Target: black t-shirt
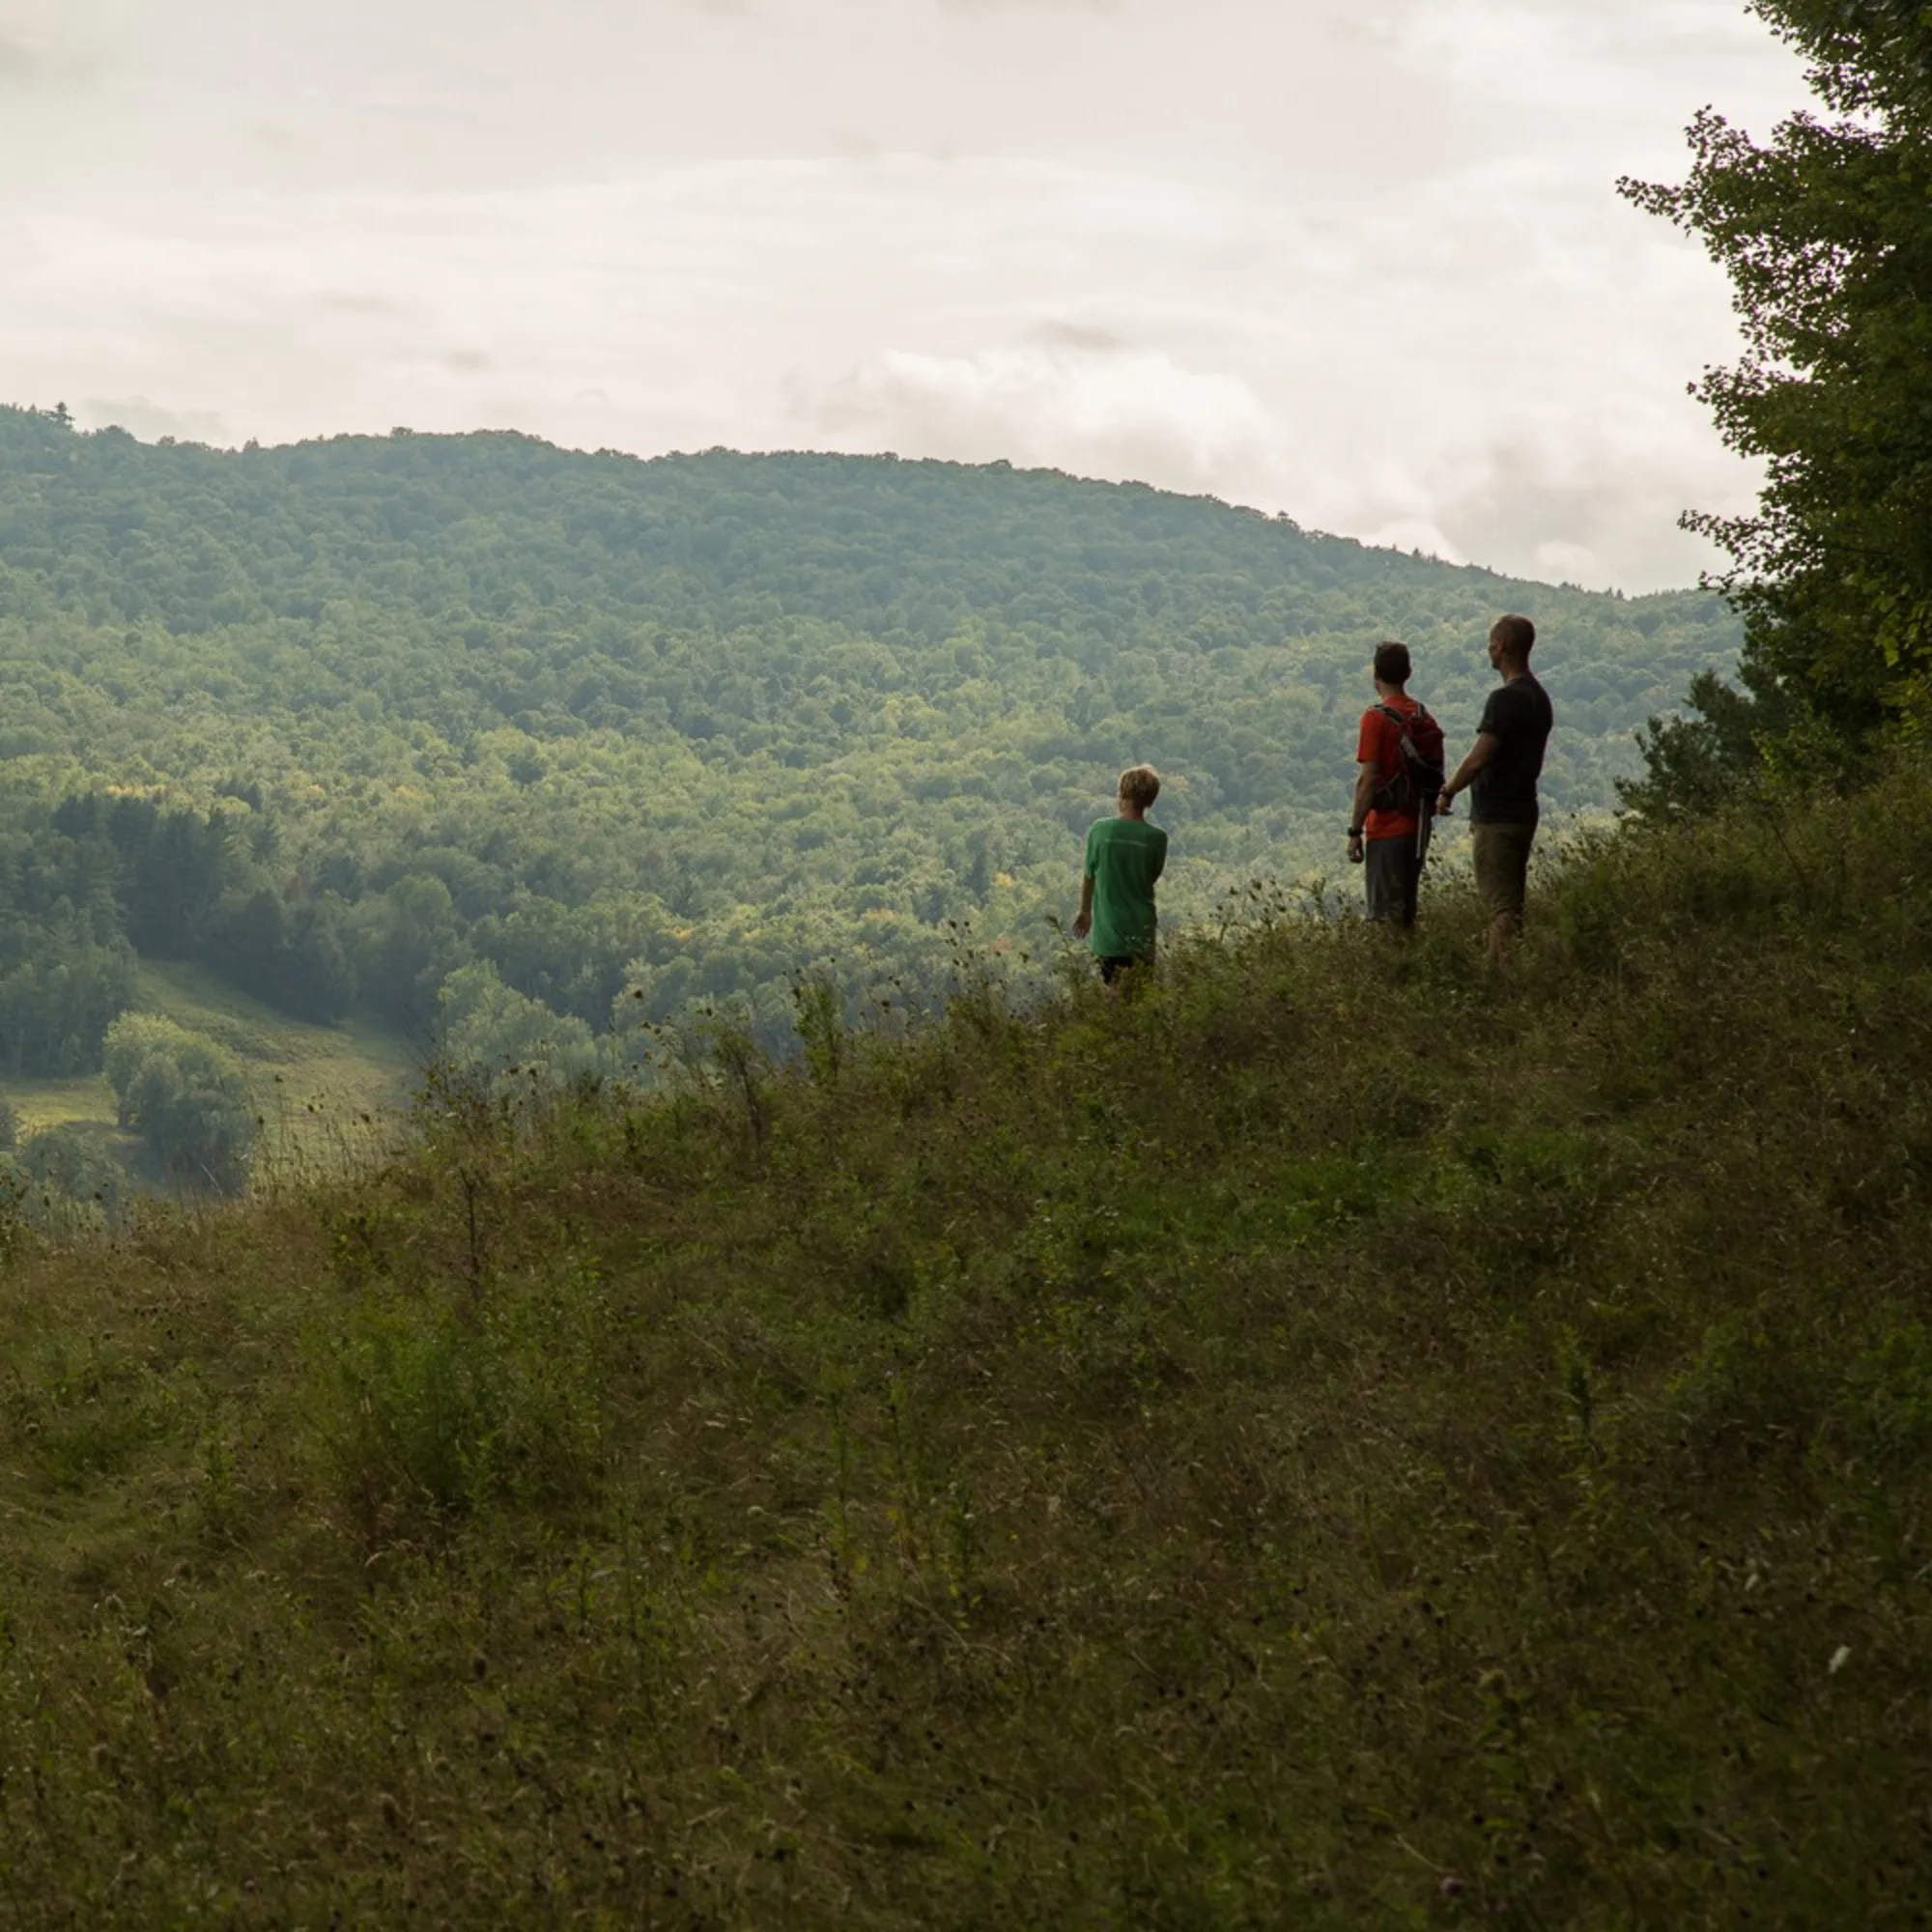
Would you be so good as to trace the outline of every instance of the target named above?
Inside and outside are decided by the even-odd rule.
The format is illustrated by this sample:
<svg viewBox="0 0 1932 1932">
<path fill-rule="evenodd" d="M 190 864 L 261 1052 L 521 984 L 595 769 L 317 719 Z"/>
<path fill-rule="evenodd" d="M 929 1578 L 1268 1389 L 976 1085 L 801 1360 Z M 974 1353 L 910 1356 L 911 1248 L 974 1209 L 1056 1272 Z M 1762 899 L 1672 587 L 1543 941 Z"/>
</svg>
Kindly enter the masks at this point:
<svg viewBox="0 0 1932 1932">
<path fill-rule="evenodd" d="M 1536 823 L 1539 813 L 1537 783 L 1553 720 L 1553 709 L 1546 691 L 1532 675 L 1526 673 L 1500 686 L 1488 699 L 1479 726 L 1479 734 L 1493 734 L 1498 744 L 1489 763 L 1475 776 L 1471 787 L 1471 822 Z"/>
</svg>

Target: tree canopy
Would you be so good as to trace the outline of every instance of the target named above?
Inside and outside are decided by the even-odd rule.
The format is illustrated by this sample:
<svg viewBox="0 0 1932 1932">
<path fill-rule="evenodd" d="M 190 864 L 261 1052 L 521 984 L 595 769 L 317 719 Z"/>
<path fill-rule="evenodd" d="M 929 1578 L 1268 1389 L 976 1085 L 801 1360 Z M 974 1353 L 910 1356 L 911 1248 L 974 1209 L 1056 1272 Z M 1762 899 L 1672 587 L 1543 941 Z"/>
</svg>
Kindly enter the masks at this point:
<svg viewBox="0 0 1932 1932">
<path fill-rule="evenodd" d="M 160 1166 L 182 1185 L 222 1193 L 238 1193 L 245 1182 L 255 1128 L 242 1074 L 232 1056 L 214 1042 L 161 1015 L 128 1012 L 116 1019 L 105 1034 L 102 1065 L 120 1108 L 123 1123 L 140 1130 Z"/>
<path fill-rule="evenodd" d="M 1625 196 L 1700 238 L 1730 278 L 1747 348 L 1737 365 L 1708 370 L 1692 389 L 1709 404 L 1726 443 L 1767 467 L 1757 509 L 1741 518 L 1692 512 L 1685 522 L 1716 537 L 1731 560 L 1720 581 L 1744 615 L 1743 703 L 1709 684 L 1694 695 L 1694 717 L 1652 734 L 1650 800 L 1696 802 L 1700 769 L 1747 770 L 1761 757 L 1857 752 L 1896 721 L 1924 717 L 1932 659 L 1932 16 L 1913 0 L 1755 0 L 1753 11 L 1804 56 L 1823 111 L 1793 114 L 1762 144 L 1708 107 L 1690 125 L 1693 166 L 1681 185 L 1624 181 Z"/>
</svg>

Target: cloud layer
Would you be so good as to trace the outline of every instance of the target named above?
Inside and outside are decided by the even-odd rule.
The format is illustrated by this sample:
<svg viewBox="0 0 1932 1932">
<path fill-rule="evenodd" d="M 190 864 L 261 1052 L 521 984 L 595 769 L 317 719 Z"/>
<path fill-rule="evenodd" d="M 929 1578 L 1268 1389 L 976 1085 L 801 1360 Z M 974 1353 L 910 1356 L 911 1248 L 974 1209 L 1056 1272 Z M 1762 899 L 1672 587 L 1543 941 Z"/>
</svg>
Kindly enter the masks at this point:
<svg viewBox="0 0 1932 1932">
<path fill-rule="evenodd" d="M 742 0 L 742 4 L 399 0 L 262 10 L 237 0 L 67 1 L 54 27 L 0 5 L 0 258 L 8 262 L 0 345 L 16 395 L 151 433 L 269 440 L 352 428 L 516 426 L 590 447 L 823 446 L 1034 463 L 1217 494 L 1325 526 L 1543 575 L 1637 587 L 1693 577 L 1703 553 L 1673 526 L 1683 505 L 1737 503 L 1749 490 L 1682 389 L 1734 343 L 1723 286 L 1693 249 L 1615 201 L 1617 172 L 1678 172 L 1680 123 L 1712 96 L 1759 120 L 1798 95 L 1783 54 L 1717 0 L 1636 0 L 1611 14 L 1552 0 L 1409 0 L 1362 13 L 1207 0 L 1185 10 L 1146 0 Z"/>
</svg>

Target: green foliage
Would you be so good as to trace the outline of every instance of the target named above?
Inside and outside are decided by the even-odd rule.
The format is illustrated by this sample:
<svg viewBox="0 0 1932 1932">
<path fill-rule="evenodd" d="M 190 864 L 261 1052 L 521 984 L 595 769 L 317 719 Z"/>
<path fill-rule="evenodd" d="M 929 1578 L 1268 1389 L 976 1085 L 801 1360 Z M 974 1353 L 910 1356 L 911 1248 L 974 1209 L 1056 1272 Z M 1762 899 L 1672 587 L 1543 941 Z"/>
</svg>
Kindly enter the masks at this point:
<svg viewBox="0 0 1932 1932">
<path fill-rule="evenodd" d="M 117 1225 L 123 1217 L 130 1190 L 129 1179 L 119 1163 L 101 1147 L 99 1136 L 78 1125 L 61 1125 L 42 1129 L 21 1142 L 6 1166 L 0 1187 L 8 1201 L 0 1215 L 17 1215 L 24 1224 L 43 1233 L 64 1236 Z"/>
<path fill-rule="evenodd" d="M 1855 1363 L 1848 1378 L 1853 1401 L 1847 1405 L 1853 1442 L 1866 1451 L 1885 1474 L 1916 1465 L 1932 1450 L 1932 1331 L 1917 1321 L 1904 1323 Z"/>
<path fill-rule="evenodd" d="M 43 810 L 27 810 L 0 831 L 0 1065 L 14 1075 L 56 1075 L 90 1069 L 97 1065 L 103 1032 L 131 995 L 134 956 L 119 927 L 113 897 L 111 862 L 105 853 L 61 835 Z"/>
<path fill-rule="evenodd" d="M 362 1533 L 378 1544 L 409 1534 L 442 1533 L 476 1508 L 503 1500 L 551 1509 L 577 1502 L 593 1492 L 603 1464 L 595 1355 L 599 1303 L 595 1271 L 578 1268 L 559 1281 L 503 1284 L 467 1279 L 462 1293 L 431 1298 L 370 1297 L 316 1347 L 327 1367 L 317 1392 L 331 1477 Z"/>
<path fill-rule="evenodd" d="M 128 1013 L 116 1020 L 104 1036 L 103 1069 L 118 1102 L 122 1123 L 141 1131 L 165 1172 L 180 1185 L 236 1194 L 245 1185 L 255 1127 L 244 1081 L 234 1058 L 215 1042 L 162 1016 Z"/>
<path fill-rule="evenodd" d="M 1932 176 L 1932 96 L 1924 85 L 1932 36 L 1922 10 L 1899 0 L 1850 8 L 1838 0 L 1763 0 L 1754 10 L 1810 64 L 1809 78 L 1827 115 L 1794 114 L 1762 146 L 1709 108 L 1690 128 L 1694 165 L 1682 186 L 1623 182 L 1625 196 L 1700 238 L 1729 276 L 1747 346 L 1737 367 L 1708 370 L 1697 387 L 1731 448 L 1767 466 L 1768 479 L 1755 513 L 1738 518 L 1693 513 L 1685 523 L 1715 537 L 1732 557 L 1723 584 L 1746 617 L 1742 696 L 1703 691 L 1698 724 L 1652 736 L 1642 805 L 1699 805 L 1717 778 L 1749 776 L 1762 754 L 1843 763 L 1895 719 L 1923 721 L 1932 660 L 1932 246 L 1925 185 Z"/>
<path fill-rule="evenodd" d="M 1650 719 L 1639 739 L 1645 767 L 1640 775 L 1617 781 L 1618 795 L 1627 808 L 1653 821 L 1709 813 L 1748 787 L 1762 769 L 1766 699 L 1755 699 L 1725 683 L 1716 672 L 1703 672 L 1691 681 L 1683 717 Z"/>
<path fill-rule="evenodd" d="M 358 1007 L 432 1051 L 450 974 L 487 965 L 511 991 L 601 1032 L 619 995 L 660 1024 L 742 1000 L 766 1049 L 787 1037 L 792 975 L 811 959 L 839 959 L 852 1012 L 895 981 L 929 995 L 947 983 L 949 920 L 1042 952 L 1047 913 L 1066 911 L 1080 831 L 1110 801 L 1122 766 L 1148 757 L 1170 775 L 1159 811 L 1177 838 L 1163 901 L 1170 917 L 1209 915 L 1231 880 L 1293 875 L 1333 846 L 1374 641 L 1397 634 L 1416 651 L 1419 688 L 1452 731 L 1471 731 L 1491 677 L 1480 640 L 1499 608 L 1526 604 L 1544 631 L 1539 660 L 1564 717 L 1547 780 L 1557 811 L 1606 810 L 1637 722 L 1735 652 L 1736 624 L 1713 596 L 1591 596 L 1371 549 L 1209 501 L 1009 469 L 860 458 L 572 455 L 521 437 L 355 439 L 236 453 L 74 433 L 43 415 L 0 411 L 0 827 L 15 826 L 22 867 L 59 852 L 74 881 L 41 894 L 20 957 L 43 957 L 60 896 L 97 909 L 89 944 L 200 963 L 296 1015 L 325 1021 Z M 105 1020 L 9 1035 L 0 933 L 0 1052 L 88 1065 Z M 15 905 L 0 836 L 0 917 Z"/>
<path fill-rule="evenodd" d="M 552 1009 L 506 986 L 492 964 L 484 961 L 456 970 L 443 982 L 439 995 L 443 1016 L 442 1054 L 456 1066 L 479 1070 L 500 1093 L 564 1086 L 596 1075 L 604 1061 L 590 1028 L 577 1016 L 559 1017 Z"/>
</svg>

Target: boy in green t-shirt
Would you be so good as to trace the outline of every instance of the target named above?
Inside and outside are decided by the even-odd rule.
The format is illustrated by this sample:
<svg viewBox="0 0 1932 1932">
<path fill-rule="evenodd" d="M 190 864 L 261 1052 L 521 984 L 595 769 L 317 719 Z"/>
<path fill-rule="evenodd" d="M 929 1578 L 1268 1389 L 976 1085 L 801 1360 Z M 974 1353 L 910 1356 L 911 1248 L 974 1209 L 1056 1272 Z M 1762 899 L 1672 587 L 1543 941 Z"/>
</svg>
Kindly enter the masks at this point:
<svg viewBox="0 0 1932 1932">
<path fill-rule="evenodd" d="M 1111 987 L 1127 968 L 1151 961 L 1156 938 L 1155 884 L 1164 869 L 1168 841 L 1166 831 L 1146 821 L 1146 813 L 1158 796 L 1161 779 L 1151 766 L 1138 765 L 1121 774 L 1116 816 L 1095 821 L 1087 834 L 1080 906 L 1072 930 L 1076 939 L 1087 939 L 1099 963 L 1103 980 Z"/>
</svg>

